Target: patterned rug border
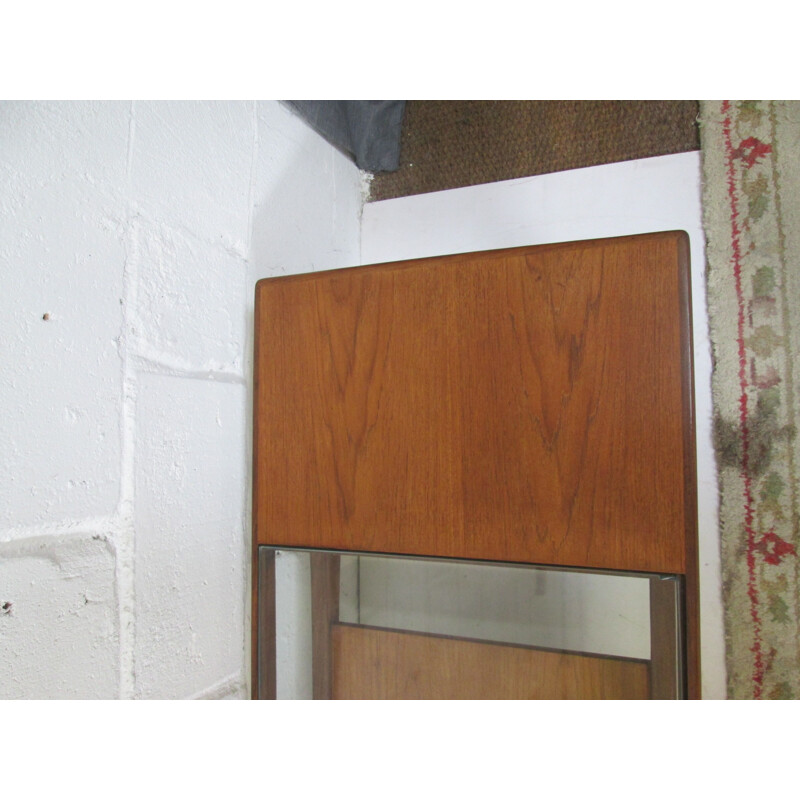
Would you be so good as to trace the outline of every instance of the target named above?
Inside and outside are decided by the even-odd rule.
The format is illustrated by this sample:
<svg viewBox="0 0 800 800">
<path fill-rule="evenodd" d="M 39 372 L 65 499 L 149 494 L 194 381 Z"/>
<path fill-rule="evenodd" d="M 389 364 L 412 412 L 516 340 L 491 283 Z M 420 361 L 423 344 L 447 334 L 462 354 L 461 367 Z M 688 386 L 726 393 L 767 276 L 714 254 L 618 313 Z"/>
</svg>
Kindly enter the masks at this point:
<svg viewBox="0 0 800 800">
<path fill-rule="evenodd" d="M 786 215 L 786 196 L 790 194 L 796 207 L 800 180 L 795 144 L 800 140 L 800 104 L 787 102 L 710 101 L 700 104 L 704 179 L 703 202 L 707 244 L 709 311 L 714 360 L 713 388 L 717 458 L 720 471 L 720 518 L 729 698 L 788 698 L 800 697 L 800 655 L 798 651 L 798 481 L 795 452 L 797 409 L 793 362 L 797 353 L 796 294 L 799 225 Z"/>
</svg>

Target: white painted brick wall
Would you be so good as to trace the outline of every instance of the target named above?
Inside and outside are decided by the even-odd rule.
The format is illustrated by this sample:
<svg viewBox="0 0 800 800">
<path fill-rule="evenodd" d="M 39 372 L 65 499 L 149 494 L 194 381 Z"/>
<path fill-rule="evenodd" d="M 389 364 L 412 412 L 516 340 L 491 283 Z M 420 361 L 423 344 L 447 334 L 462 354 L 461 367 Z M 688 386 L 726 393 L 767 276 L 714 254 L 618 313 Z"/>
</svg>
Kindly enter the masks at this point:
<svg viewBox="0 0 800 800">
<path fill-rule="evenodd" d="M 137 304 L 129 332 L 138 356 L 188 371 L 202 369 L 243 376 L 243 355 L 246 336 L 244 306 L 249 288 L 241 257 L 172 228 L 137 218 L 131 226 L 138 253 L 138 277 Z"/>
<path fill-rule="evenodd" d="M 36 698 L 41 699 L 99 699 L 117 696 L 118 690 L 118 617 L 115 594 L 113 546 L 106 535 L 79 532 L 66 536 L 47 535 L 0 543 L 0 632 L 0 657 L 2 661 L 0 696 L 4 699 Z"/>
<path fill-rule="evenodd" d="M 120 473 L 120 420 L 121 368 L 118 347 L 123 310 L 121 306 L 123 249 L 118 230 L 124 206 L 100 181 L 105 176 L 119 180 L 124 176 L 127 128 L 123 106 L 76 105 L 73 121 L 59 104 L 1 103 L 0 108 L 0 296 L 0 395 L 3 412 L 0 416 L 0 530 L 112 513 L 118 501 Z M 94 145 L 88 129 L 94 112 L 98 149 L 104 161 L 123 163 L 120 171 L 102 163 L 94 167 L 87 153 Z"/>
<path fill-rule="evenodd" d="M 250 182 L 253 157 L 255 128 L 253 103 L 239 102 L 209 103 L 180 102 L 176 103 L 137 103 L 131 149 L 130 180 L 131 194 L 137 208 L 148 218 L 162 221 L 179 230 L 185 230 L 200 240 L 224 246 L 245 258 L 250 226 Z"/>
<path fill-rule="evenodd" d="M 245 518 L 246 480 L 245 382 L 231 383 L 142 374 L 137 404 L 135 508 L 135 592 L 137 600 L 135 651 L 137 696 L 166 698 L 191 696 L 228 675 L 241 672 L 244 655 Z"/>
<path fill-rule="evenodd" d="M 276 102 L 136 103 L 0 103 L 0 408 L 0 697 L 238 698 L 247 696 L 252 298 L 254 280 L 273 274 L 358 264 L 362 177 L 356 167 Z"/>
</svg>

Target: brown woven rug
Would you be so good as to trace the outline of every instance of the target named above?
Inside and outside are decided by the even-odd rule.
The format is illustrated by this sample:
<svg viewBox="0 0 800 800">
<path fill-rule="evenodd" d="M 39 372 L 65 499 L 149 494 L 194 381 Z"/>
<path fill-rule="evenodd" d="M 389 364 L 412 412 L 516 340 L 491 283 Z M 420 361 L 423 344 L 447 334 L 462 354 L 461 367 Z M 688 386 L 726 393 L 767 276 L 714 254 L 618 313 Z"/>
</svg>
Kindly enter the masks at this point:
<svg viewBox="0 0 800 800">
<path fill-rule="evenodd" d="M 800 454 L 795 434 L 800 420 L 800 238 L 800 102 L 723 101 L 702 103 L 703 201 L 707 245 L 709 308 L 714 359 L 713 391 L 720 486 L 720 516 L 729 698 L 800 698 L 800 575 L 798 562 L 800 475 Z"/>
<path fill-rule="evenodd" d="M 570 169 L 699 149 L 697 101 L 407 101 L 402 132 L 400 167 L 396 172 L 377 173 L 372 182 L 370 200 L 379 200 L 555 172 Z"/>
</svg>

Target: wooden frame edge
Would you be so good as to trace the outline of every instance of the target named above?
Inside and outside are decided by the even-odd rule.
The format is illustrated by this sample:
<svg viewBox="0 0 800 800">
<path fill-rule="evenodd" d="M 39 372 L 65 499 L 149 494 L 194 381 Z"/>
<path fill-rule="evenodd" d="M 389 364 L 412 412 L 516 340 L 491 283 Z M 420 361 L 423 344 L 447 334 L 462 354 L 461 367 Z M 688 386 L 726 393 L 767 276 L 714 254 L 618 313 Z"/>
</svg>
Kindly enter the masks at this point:
<svg viewBox="0 0 800 800">
<path fill-rule="evenodd" d="M 694 373 L 690 246 L 689 237 L 685 231 L 680 231 L 677 240 L 681 326 L 681 363 L 683 380 L 684 483 L 685 533 L 686 560 L 683 615 L 685 633 L 686 693 L 687 699 L 701 699 L 702 695 L 700 648 L 700 605 L 699 572 L 698 509 L 695 406 L 694 395 Z"/>
</svg>

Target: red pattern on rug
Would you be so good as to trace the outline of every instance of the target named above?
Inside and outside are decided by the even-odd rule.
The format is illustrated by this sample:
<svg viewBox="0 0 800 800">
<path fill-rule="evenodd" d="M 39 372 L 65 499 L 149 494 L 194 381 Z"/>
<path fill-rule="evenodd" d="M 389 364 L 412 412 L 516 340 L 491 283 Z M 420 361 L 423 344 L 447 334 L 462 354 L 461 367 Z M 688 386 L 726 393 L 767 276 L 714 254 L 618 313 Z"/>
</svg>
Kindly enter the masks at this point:
<svg viewBox="0 0 800 800">
<path fill-rule="evenodd" d="M 736 156 L 745 158 L 746 163 L 756 163 L 757 158 L 763 155 L 763 149 L 746 140 L 735 150 L 731 138 L 731 101 L 723 101 L 723 126 L 728 174 L 728 193 L 731 209 L 730 217 L 733 253 L 733 268 L 738 304 L 738 341 L 740 396 L 739 400 L 742 453 L 742 471 L 744 479 L 744 503 L 747 544 L 748 594 L 750 601 L 750 612 L 753 624 L 753 643 L 751 650 L 754 654 L 753 677 L 753 695 L 755 699 L 761 699 L 764 679 L 764 667 L 761 637 L 761 623 L 759 611 L 759 599 L 755 568 L 756 536 L 753 521 L 753 497 L 749 466 L 748 385 L 745 334 L 745 300 L 742 285 L 741 247 L 740 240 L 741 233 L 738 222 L 739 215 L 734 165 Z"/>
</svg>

